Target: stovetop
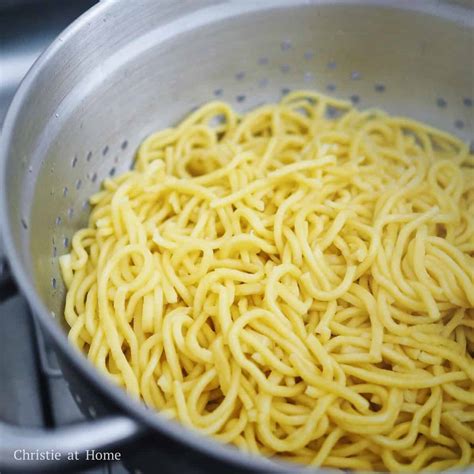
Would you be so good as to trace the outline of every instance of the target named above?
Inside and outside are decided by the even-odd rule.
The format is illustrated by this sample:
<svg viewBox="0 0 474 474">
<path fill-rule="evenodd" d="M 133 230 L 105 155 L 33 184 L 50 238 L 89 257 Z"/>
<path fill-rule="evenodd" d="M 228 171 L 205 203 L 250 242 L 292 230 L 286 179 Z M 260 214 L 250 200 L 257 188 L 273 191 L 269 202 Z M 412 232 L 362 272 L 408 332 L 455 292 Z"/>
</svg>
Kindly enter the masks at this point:
<svg viewBox="0 0 474 474">
<path fill-rule="evenodd" d="M 51 428 L 76 422 L 84 419 L 71 395 L 52 351 L 34 320 L 26 302 L 19 292 L 9 272 L 1 240 L 0 243 L 0 379 L 2 383 L 0 394 L 0 418 L 11 424 L 27 427 Z M 61 31 L 84 11 L 92 6 L 97 0 L 0 0 L 0 128 L 12 97 L 22 78 L 38 56 Z M 119 462 L 74 472 L 92 474 L 123 474 L 128 472 Z"/>
</svg>

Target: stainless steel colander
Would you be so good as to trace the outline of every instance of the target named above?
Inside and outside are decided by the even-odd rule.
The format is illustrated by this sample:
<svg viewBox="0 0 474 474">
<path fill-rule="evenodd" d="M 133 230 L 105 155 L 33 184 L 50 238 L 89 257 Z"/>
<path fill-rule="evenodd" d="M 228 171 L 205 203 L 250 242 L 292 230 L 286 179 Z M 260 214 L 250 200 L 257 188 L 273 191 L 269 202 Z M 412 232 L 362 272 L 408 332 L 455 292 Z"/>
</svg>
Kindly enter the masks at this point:
<svg viewBox="0 0 474 474">
<path fill-rule="evenodd" d="M 29 73 L 17 94 L 6 119 L 0 149 L 0 190 L 1 226 L 12 270 L 43 330 L 53 342 L 75 398 L 88 417 L 96 420 L 56 432 L 25 431 L 1 424 L 0 466 L 20 469 L 57 468 L 61 463 L 30 465 L 13 459 L 14 448 L 76 450 L 129 447 L 132 472 L 156 471 L 156 465 L 171 466 L 174 472 L 191 464 L 197 473 L 217 465 L 222 472 L 254 471 L 289 472 L 289 466 L 249 456 L 190 431 L 151 412 L 105 380 L 67 341 L 63 318 L 64 286 L 58 269 L 58 256 L 67 252 L 72 234 L 88 221 L 88 197 L 99 188 L 101 180 L 129 169 L 137 146 L 148 133 L 174 123 L 202 103 L 216 98 L 230 102 L 241 112 L 265 102 L 275 102 L 291 89 L 312 88 L 350 101 L 362 108 L 377 106 L 395 114 L 403 114 L 452 132 L 466 140 L 472 140 L 474 128 L 473 90 L 474 6 L 473 1 L 295 0 L 228 1 L 210 0 L 108 0 L 101 2 L 60 35 Z M 139 451 L 133 441 L 140 438 Z"/>
</svg>

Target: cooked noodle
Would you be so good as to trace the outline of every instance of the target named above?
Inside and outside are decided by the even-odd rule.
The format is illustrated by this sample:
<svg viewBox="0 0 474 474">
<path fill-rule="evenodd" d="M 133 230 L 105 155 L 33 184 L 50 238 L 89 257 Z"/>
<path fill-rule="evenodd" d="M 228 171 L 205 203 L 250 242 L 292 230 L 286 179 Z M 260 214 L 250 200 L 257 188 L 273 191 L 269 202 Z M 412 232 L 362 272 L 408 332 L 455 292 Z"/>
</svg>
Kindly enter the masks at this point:
<svg viewBox="0 0 474 474">
<path fill-rule="evenodd" d="M 65 316 L 70 328 L 69 338 L 100 369 L 135 397 L 186 425 L 242 450 L 314 465 L 348 469 L 404 471 L 457 468 L 469 465 L 473 454 L 474 423 L 474 158 L 466 145 L 453 136 L 409 119 L 390 116 L 378 110 L 356 111 L 348 103 L 301 90 L 288 95 L 277 105 L 264 105 L 240 117 L 225 102 L 209 102 L 177 126 L 151 135 L 141 144 L 133 170 L 104 182 L 103 189 L 90 199 L 93 206 L 88 227 L 74 234 L 71 252 L 60 260 L 67 291 Z"/>
</svg>

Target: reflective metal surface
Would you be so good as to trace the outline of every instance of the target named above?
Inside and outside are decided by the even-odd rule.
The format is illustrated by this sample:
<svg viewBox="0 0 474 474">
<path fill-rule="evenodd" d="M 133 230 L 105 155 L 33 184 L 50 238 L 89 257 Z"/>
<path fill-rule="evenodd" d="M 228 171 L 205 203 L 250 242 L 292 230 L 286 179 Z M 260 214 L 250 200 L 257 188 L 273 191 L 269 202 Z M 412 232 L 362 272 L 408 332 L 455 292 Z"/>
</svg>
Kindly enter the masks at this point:
<svg viewBox="0 0 474 474">
<path fill-rule="evenodd" d="M 76 0 L 72 2 L 63 0 L 0 0 L 0 130 L 9 105 L 19 84 L 29 69 L 37 58 L 63 29 L 85 11 L 97 2 L 97 0 Z M 0 287 L 6 282 L 9 274 L 4 253 L 2 239 L 0 235 Z"/>
<path fill-rule="evenodd" d="M 390 112 L 420 119 L 470 140 L 473 134 L 473 74 L 472 67 L 473 11 L 458 5 L 438 2 L 313 0 L 245 2 L 212 0 L 192 1 L 104 1 L 60 36 L 25 81 L 6 120 L 1 150 L 0 191 L 8 205 L 2 204 L 2 225 L 12 267 L 39 319 L 69 363 L 111 401 L 148 428 L 177 439 L 210 456 L 247 468 L 269 470 L 267 460 L 251 458 L 150 413 L 100 377 L 84 358 L 69 346 L 61 327 L 64 292 L 56 258 L 68 250 L 72 233 L 87 222 L 87 199 L 105 177 L 123 172 L 130 166 L 136 145 L 150 132 L 176 122 L 197 105 L 217 97 L 231 102 L 241 111 L 267 101 L 275 101 L 292 88 L 312 88 L 351 100 L 361 107 L 380 107 Z M 272 470 L 289 468 L 272 465 Z"/>
</svg>

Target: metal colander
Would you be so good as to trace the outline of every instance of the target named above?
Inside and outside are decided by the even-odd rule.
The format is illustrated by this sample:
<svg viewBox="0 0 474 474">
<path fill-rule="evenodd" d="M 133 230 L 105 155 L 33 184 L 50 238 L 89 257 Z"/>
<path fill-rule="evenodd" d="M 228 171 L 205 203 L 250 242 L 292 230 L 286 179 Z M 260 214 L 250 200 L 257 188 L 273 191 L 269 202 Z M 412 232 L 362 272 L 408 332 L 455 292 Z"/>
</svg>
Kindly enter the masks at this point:
<svg viewBox="0 0 474 474">
<path fill-rule="evenodd" d="M 288 0 L 237 1 L 105 0 L 79 19 L 54 42 L 25 79 L 6 118 L 1 149 L 2 228 L 11 265 L 42 327 L 53 338 L 64 359 L 104 392 L 92 368 L 67 344 L 64 333 L 63 308 L 65 291 L 58 265 L 58 256 L 68 252 L 73 233 L 88 222 L 88 197 L 98 190 L 103 179 L 123 172 L 131 166 L 137 145 L 151 132 L 177 122 L 197 106 L 213 99 L 226 100 L 242 112 L 266 102 L 275 102 L 292 89 L 313 89 L 351 101 L 359 108 L 377 107 L 432 124 L 470 141 L 474 132 L 473 53 L 474 10 L 471 2 L 412 1 Z M 127 403 L 106 381 L 107 397 Z M 134 407 L 133 416 L 145 418 L 143 407 Z M 94 396 L 85 411 L 95 416 Z M 149 428 L 164 431 L 162 419 Z"/>
</svg>

